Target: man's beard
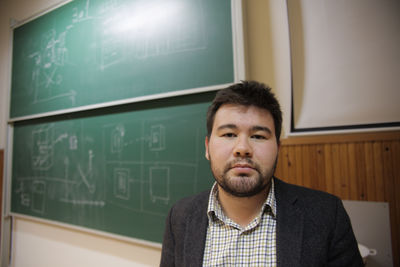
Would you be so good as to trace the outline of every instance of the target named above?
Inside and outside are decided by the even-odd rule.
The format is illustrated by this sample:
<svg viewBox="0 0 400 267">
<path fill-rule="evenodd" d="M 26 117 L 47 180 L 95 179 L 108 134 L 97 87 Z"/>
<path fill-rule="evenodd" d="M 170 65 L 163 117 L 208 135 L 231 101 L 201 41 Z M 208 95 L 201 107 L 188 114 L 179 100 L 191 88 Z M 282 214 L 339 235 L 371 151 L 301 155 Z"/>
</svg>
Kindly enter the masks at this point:
<svg viewBox="0 0 400 267">
<path fill-rule="evenodd" d="M 271 180 L 275 171 L 276 166 L 278 157 L 276 159 L 274 164 L 271 168 L 266 170 L 262 170 L 260 166 L 248 158 L 240 158 L 228 163 L 223 170 L 221 175 L 218 171 L 213 168 L 212 161 L 210 156 L 211 169 L 213 173 L 215 179 L 218 184 L 224 191 L 233 196 L 238 197 L 249 197 L 254 196 L 265 190 L 266 188 L 270 186 Z M 249 175 L 245 173 L 234 176 L 228 173 L 234 165 L 239 162 L 244 163 L 251 165 L 256 174 L 249 177 Z"/>
</svg>

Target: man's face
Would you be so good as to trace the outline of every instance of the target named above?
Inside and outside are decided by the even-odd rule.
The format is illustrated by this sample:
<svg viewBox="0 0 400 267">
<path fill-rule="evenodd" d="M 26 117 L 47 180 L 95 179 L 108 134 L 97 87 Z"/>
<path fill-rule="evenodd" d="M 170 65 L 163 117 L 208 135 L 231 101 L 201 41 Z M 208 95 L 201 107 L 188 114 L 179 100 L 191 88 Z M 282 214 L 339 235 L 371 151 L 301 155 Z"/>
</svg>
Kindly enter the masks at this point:
<svg viewBox="0 0 400 267">
<path fill-rule="evenodd" d="M 246 106 L 231 104 L 225 104 L 220 107 L 216 113 L 212 130 L 210 137 L 205 139 L 206 151 L 206 157 L 210 162 L 213 174 L 220 188 L 233 196 L 242 197 L 247 197 L 255 195 L 267 187 L 274 172 L 279 148 L 275 134 L 275 128 L 273 118 L 269 111 L 253 106 Z"/>
</svg>

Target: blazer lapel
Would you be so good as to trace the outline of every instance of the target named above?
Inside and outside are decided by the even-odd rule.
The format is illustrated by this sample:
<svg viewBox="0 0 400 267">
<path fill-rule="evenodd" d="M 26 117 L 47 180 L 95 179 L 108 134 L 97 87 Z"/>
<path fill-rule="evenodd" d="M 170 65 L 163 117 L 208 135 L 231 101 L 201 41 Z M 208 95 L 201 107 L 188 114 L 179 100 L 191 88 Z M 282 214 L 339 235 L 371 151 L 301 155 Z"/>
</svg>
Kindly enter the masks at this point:
<svg viewBox="0 0 400 267">
<path fill-rule="evenodd" d="M 277 266 L 300 266 L 301 248 L 303 237 L 303 214 L 299 208 L 298 198 L 293 191 L 287 192 L 288 185 L 285 183 L 275 178 L 275 192 L 277 204 L 277 259 L 278 263 Z"/>
<path fill-rule="evenodd" d="M 193 210 L 194 212 L 188 218 L 188 226 L 186 232 L 185 239 L 184 258 L 185 266 L 189 266 L 191 267 L 198 266 L 202 266 L 205 243 L 206 238 L 206 234 L 208 223 L 207 210 L 208 198 L 208 194 L 204 197 L 203 197 Z"/>
</svg>

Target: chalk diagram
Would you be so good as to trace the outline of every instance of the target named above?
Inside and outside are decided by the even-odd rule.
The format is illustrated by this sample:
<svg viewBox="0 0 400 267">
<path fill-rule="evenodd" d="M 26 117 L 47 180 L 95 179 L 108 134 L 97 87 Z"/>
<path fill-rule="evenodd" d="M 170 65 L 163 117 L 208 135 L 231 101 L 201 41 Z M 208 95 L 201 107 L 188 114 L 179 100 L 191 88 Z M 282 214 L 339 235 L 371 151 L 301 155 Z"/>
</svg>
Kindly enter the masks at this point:
<svg viewBox="0 0 400 267">
<path fill-rule="evenodd" d="M 74 90 L 64 91 L 61 87 L 64 78 L 63 77 L 61 69 L 66 63 L 68 59 L 68 50 L 65 45 L 66 31 L 57 35 L 56 31 L 53 29 L 41 35 L 41 50 L 32 53 L 28 57 L 34 61 L 34 66 L 31 77 L 32 77 L 32 90 L 34 91 L 33 104 L 50 101 L 60 98 L 69 98 L 73 106 L 75 103 L 76 92 Z"/>
<path fill-rule="evenodd" d="M 26 181 L 19 181 L 19 188 L 15 192 L 20 195 L 20 204 L 25 207 L 31 208 L 35 213 L 44 214 L 45 210 L 46 194 L 46 185 L 45 181 L 41 180 L 35 180 L 31 183 L 30 188 L 26 188 Z"/>
<path fill-rule="evenodd" d="M 32 185 L 32 210 L 38 213 L 43 214 L 45 209 L 45 201 L 46 185 L 44 181 L 34 181 Z"/>
<path fill-rule="evenodd" d="M 200 161 L 202 138 L 199 133 L 204 129 L 197 125 L 195 118 L 201 115 L 196 112 L 183 112 L 180 109 L 154 114 L 154 110 L 136 113 L 112 114 L 102 117 L 63 120 L 50 123 L 20 125 L 14 131 L 14 146 L 12 189 L 13 205 L 31 214 L 40 214 L 45 215 L 57 213 L 60 207 L 66 207 L 67 214 L 76 213 L 84 215 L 76 216 L 76 220 L 87 218 L 87 213 L 93 214 L 102 223 L 104 214 L 111 210 L 115 209 L 130 213 L 164 216 L 170 205 L 180 198 L 197 192 L 199 168 L 205 163 Z"/>
<path fill-rule="evenodd" d="M 102 25 L 101 58 L 101 70 L 105 70 L 109 67 L 129 59 L 144 60 L 155 57 L 190 51 L 201 50 L 207 48 L 207 40 L 205 31 L 202 1 L 198 0 L 188 2 L 183 0 L 178 0 L 170 1 L 160 0 L 152 1 L 140 0 L 122 3 L 121 1 L 109 0 L 102 3 L 99 15 L 104 17 Z M 189 14 L 197 14 L 188 19 Z"/>
<path fill-rule="evenodd" d="M 87 96 L 88 89 L 111 85 L 95 84 L 104 77 L 114 78 L 113 74 L 117 67 L 124 67 L 141 70 L 144 65 L 151 67 L 155 59 L 163 60 L 170 55 L 207 49 L 208 45 L 204 4 L 202 0 L 137 0 L 133 1 L 107 0 L 97 1 L 83 0 L 71 2 L 67 12 L 68 16 L 64 21 L 51 24 L 46 28 L 33 29 L 32 32 L 39 32 L 30 37 L 18 53 L 24 65 L 29 67 L 20 69 L 14 77 L 21 77 L 15 88 L 17 92 L 14 97 L 28 96 L 29 104 L 38 107 L 42 104 L 57 103 L 66 107 L 74 107 L 84 104 L 91 104 L 101 100 L 93 100 Z M 120 72 L 122 82 L 129 83 L 132 77 Z M 145 74 L 139 71 L 138 75 L 142 78 Z"/>
<path fill-rule="evenodd" d="M 53 162 L 53 143 L 52 145 L 53 137 L 53 128 L 49 126 L 50 127 L 42 127 L 32 132 L 33 145 L 32 154 L 32 163 L 33 169 L 48 170 L 52 166 Z"/>
<path fill-rule="evenodd" d="M 169 175 L 170 169 L 167 167 L 160 167 L 154 166 L 156 167 L 150 167 L 150 196 L 152 201 L 155 202 L 158 200 L 164 201 L 167 205 L 170 199 L 170 173 Z"/>
<path fill-rule="evenodd" d="M 124 140 L 125 130 L 123 125 L 117 125 L 115 129 L 113 129 L 111 139 L 112 137 L 111 144 L 111 153 L 118 153 L 122 151 L 124 143 L 123 142 Z"/>
<path fill-rule="evenodd" d="M 135 122 L 129 123 L 129 122 L 105 125 L 103 129 L 105 147 L 109 147 L 106 153 L 106 164 L 108 172 L 107 174 L 112 181 L 108 185 L 113 188 L 107 195 L 107 203 L 112 203 L 120 207 L 137 212 L 163 215 L 165 212 L 165 208 L 171 204 L 173 186 L 180 183 L 188 177 L 195 177 L 197 169 L 197 163 L 171 159 L 168 151 L 168 140 L 174 137 L 168 137 L 168 127 L 165 121 L 149 121 Z M 195 149 L 192 153 L 198 153 Z M 135 132 L 128 130 L 135 129 Z"/>
<path fill-rule="evenodd" d="M 78 27 L 81 22 L 92 19 L 89 15 L 90 0 L 86 0 L 85 4 L 81 7 L 72 7 L 71 23 L 60 30 L 53 28 L 48 30 L 41 35 L 39 49 L 31 53 L 27 57 L 34 62 L 31 78 L 31 84 L 33 92 L 33 103 L 38 104 L 64 98 L 69 99 L 71 106 L 75 106 L 77 94 L 73 87 L 69 89 L 63 88 L 64 76 L 64 72 L 63 68 L 69 65 L 74 65 L 75 63 L 70 61 L 70 52 L 66 44 L 69 33 L 71 29 Z"/>
<path fill-rule="evenodd" d="M 78 136 L 78 133 L 59 128 L 54 124 L 44 124 L 44 125 L 33 127 L 30 140 L 30 150 L 31 170 L 32 176 L 19 177 L 15 180 L 16 184 L 14 191 L 19 199 L 19 204 L 37 214 L 45 214 L 49 203 L 46 201 L 56 201 L 73 205 L 105 207 L 104 197 L 98 191 L 94 163 L 95 154 L 94 150 L 89 147 L 86 148 L 84 142 L 85 138 Z"/>
<path fill-rule="evenodd" d="M 152 125 L 151 128 L 150 136 L 149 147 L 151 151 L 161 151 L 166 149 L 165 140 L 165 126 L 164 126 L 160 124 L 158 125 Z"/>
<path fill-rule="evenodd" d="M 114 181 L 114 193 L 115 197 L 126 200 L 130 200 L 130 195 L 129 180 L 130 178 L 129 169 L 125 168 L 118 168 L 114 169 L 114 177 L 113 175 Z"/>
</svg>

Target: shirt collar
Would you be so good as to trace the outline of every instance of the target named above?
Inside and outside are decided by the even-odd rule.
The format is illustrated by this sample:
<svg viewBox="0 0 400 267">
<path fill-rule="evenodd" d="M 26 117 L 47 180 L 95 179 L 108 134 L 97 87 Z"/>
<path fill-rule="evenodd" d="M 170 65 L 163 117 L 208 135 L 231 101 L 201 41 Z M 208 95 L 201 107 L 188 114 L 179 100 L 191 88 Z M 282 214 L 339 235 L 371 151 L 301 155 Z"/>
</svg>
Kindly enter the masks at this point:
<svg viewBox="0 0 400 267">
<path fill-rule="evenodd" d="M 209 199 L 207 213 L 209 220 L 213 221 L 218 218 L 220 220 L 224 222 L 231 221 L 224 213 L 220 204 L 218 200 L 218 187 L 215 181 L 210 192 Z M 267 197 L 262 207 L 262 212 L 260 212 L 260 216 L 261 215 L 266 212 L 270 211 L 273 217 L 276 218 L 276 204 L 274 184 L 274 178 L 271 178 L 271 186 Z"/>
</svg>

